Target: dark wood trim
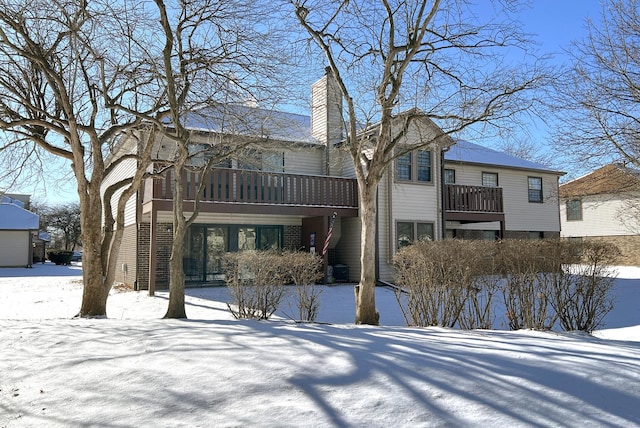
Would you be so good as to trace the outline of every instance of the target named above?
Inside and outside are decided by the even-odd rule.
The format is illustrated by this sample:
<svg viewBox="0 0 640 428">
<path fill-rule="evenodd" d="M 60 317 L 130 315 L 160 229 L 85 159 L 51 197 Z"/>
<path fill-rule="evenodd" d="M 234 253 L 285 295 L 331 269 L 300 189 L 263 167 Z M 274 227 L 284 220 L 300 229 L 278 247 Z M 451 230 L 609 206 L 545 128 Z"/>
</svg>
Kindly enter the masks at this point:
<svg viewBox="0 0 640 428">
<path fill-rule="evenodd" d="M 184 188 L 185 202 L 192 205 L 199 180 L 205 180 L 203 192 L 199 197 L 203 212 L 215 212 L 300 215 L 323 215 L 335 212 L 345 216 L 357 215 L 358 203 L 358 193 L 357 180 L 349 178 L 292 174 L 223 168 L 216 168 L 204 176 L 196 172 L 184 172 Z M 160 207 L 160 201 L 171 201 L 173 197 L 173 187 L 172 170 L 167 170 L 163 177 L 149 180 L 154 192 L 145 193 L 145 204 L 152 201 Z"/>
<path fill-rule="evenodd" d="M 156 252 L 157 248 L 156 237 L 157 219 L 157 215 L 158 211 L 156 206 L 152 203 L 150 209 L 151 213 L 150 228 L 149 253 L 149 261 L 148 284 L 148 292 L 149 296 L 154 296 L 155 292 L 156 284 Z"/>
<path fill-rule="evenodd" d="M 461 223 L 489 222 L 498 221 L 505 222 L 505 217 L 504 213 L 493 213 L 471 212 L 446 212 L 446 221 L 457 221 Z"/>
<path fill-rule="evenodd" d="M 281 215 L 311 217 L 320 216 L 330 216 L 335 212 L 342 217 L 358 217 L 358 208 L 342 208 L 322 206 L 304 206 L 274 205 L 239 203 L 209 202 L 200 202 L 200 213 L 250 214 L 255 215 Z M 149 212 L 148 206 L 152 205 L 156 211 L 167 212 L 171 212 L 173 208 L 171 200 L 155 200 L 145 202 L 143 212 Z M 192 212 L 194 204 L 192 201 L 185 201 L 183 204 L 185 212 Z"/>
</svg>

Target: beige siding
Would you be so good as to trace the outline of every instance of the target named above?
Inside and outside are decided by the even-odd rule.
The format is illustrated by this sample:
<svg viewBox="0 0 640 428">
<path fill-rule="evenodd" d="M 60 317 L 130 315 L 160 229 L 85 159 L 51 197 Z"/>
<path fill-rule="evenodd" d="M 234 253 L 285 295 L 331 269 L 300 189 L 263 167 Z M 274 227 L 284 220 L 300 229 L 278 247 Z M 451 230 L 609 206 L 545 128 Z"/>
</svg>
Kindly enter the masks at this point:
<svg viewBox="0 0 640 428">
<path fill-rule="evenodd" d="M 325 75 L 311 86 L 311 132 L 313 137 L 323 143 L 334 143 L 340 140 L 342 135 L 342 114 L 341 95 L 337 84 L 334 78 L 329 75 Z"/>
<path fill-rule="evenodd" d="M 303 223 L 301 217 L 293 216 L 271 215 L 263 215 L 216 213 L 201 213 L 198 216 L 195 222 L 197 224 L 242 224 L 265 225 L 280 225 L 299 226 Z M 158 212 L 158 223 L 172 223 L 172 213 L 169 211 Z M 147 223 L 149 220 L 148 215 L 144 219 Z M 189 216 L 191 212 L 185 212 L 185 216 Z"/>
<path fill-rule="evenodd" d="M 137 236 L 137 225 L 131 225 L 126 227 L 125 226 L 122 242 L 120 247 L 116 269 L 116 281 L 125 284 L 131 288 L 134 288 L 134 282 L 137 277 L 137 257 L 138 253 Z"/>
<path fill-rule="evenodd" d="M 561 237 L 584 237 L 617 236 L 634 235 L 638 234 L 638 223 L 624 214 L 631 211 L 628 206 L 631 200 L 607 195 L 582 197 L 582 220 L 576 221 L 566 221 L 566 201 L 563 200 L 560 209 L 560 213 L 562 225 Z"/>
<path fill-rule="evenodd" d="M 103 192 L 111 185 L 120 181 L 121 180 L 132 177 L 135 173 L 137 167 L 137 163 L 135 159 L 128 159 L 119 164 L 105 179 L 101 187 Z M 136 199 L 134 195 L 127 202 L 125 209 L 125 226 L 135 224 L 136 220 L 136 205 L 135 203 Z M 118 201 L 125 188 L 116 191 L 111 200 L 113 216 L 115 217 Z"/>
<path fill-rule="evenodd" d="M 360 229 L 360 218 L 351 217 L 351 218 L 341 218 L 341 237 L 335 248 L 336 262 L 348 265 L 349 271 L 349 280 L 353 282 L 358 282 L 360 278 L 360 244 L 361 240 Z"/>
<path fill-rule="evenodd" d="M 341 150 L 338 152 L 341 159 L 340 163 L 341 167 L 337 172 L 339 173 L 337 175 L 348 178 L 356 178 L 355 166 L 351 157 L 349 153 L 345 150 Z"/>
<path fill-rule="evenodd" d="M 285 157 L 284 164 L 286 173 L 295 174 L 324 175 L 323 156 L 323 147 L 305 146 L 295 149 L 289 149 L 284 152 Z"/>
<path fill-rule="evenodd" d="M 0 231 L 0 266 L 5 267 L 11 267 L 26 266 L 30 264 L 29 255 L 30 255 L 29 248 L 29 231 Z"/>
<path fill-rule="evenodd" d="M 378 246 L 377 253 L 379 266 L 378 267 L 378 274 L 380 279 L 388 281 L 394 275 L 390 265 L 393 255 L 393 250 L 390 246 L 392 238 L 393 230 L 389 223 L 389 175 L 385 174 L 378 188 L 378 241 Z"/>
<path fill-rule="evenodd" d="M 530 171 L 510 169 L 490 166 L 445 163 L 445 167 L 456 171 L 456 184 L 482 186 L 482 172 L 498 173 L 498 186 L 503 189 L 503 198 L 505 217 L 505 226 L 507 230 L 524 231 L 560 231 L 558 195 L 558 183 L 556 175 L 537 171 Z M 541 177 L 543 182 L 543 203 L 528 202 L 528 177 Z M 477 229 L 494 230 L 499 229 L 499 223 L 477 224 L 460 225 L 460 229 Z"/>
</svg>

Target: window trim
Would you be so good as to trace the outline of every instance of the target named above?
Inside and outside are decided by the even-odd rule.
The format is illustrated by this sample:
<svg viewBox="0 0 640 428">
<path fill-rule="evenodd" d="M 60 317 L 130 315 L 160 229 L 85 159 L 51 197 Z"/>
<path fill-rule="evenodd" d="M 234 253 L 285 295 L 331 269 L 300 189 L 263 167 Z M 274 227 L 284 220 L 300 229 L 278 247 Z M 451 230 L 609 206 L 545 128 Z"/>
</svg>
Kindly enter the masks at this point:
<svg viewBox="0 0 640 428">
<path fill-rule="evenodd" d="M 435 241 L 435 222 L 431 221 L 417 220 L 396 220 L 395 225 L 395 247 L 397 251 L 419 240 L 417 235 L 418 231 L 418 225 L 430 225 L 431 229 L 431 239 Z M 400 246 L 398 228 L 400 224 L 412 224 L 412 237 L 407 245 Z"/>
<path fill-rule="evenodd" d="M 415 149 L 395 158 L 395 180 L 399 182 L 416 184 L 431 185 L 434 183 L 433 170 L 434 172 L 434 158 L 432 150 L 422 149 Z M 429 180 L 419 180 L 420 172 L 420 166 L 418 160 L 420 151 L 428 154 L 429 158 L 428 172 Z M 401 178 L 398 171 L 400 165 L 408 165 L 409 178 Z M 407 155 L 409 159 L 409 163 L 401 162 Z"/>
<path fill-rule="evenodd" d="M 583 219 L 583 213 L 582 200 L 580 199 L 574 199 L 576 198 L 568 200 L 565 202 L 566 217 L 566 221 L 582 221 Z M 577 218 L 569 218 L 570 208 L 569 210 L 569 203 L 573 202 L 577 202 L 579 205 L 577 212 Z"/>
<path fill-rule="evenodd" d="M 529 203 L 544 203 L 543 188 L 543 178 L 538 176 L 527 176 L 527 195 Z M 531 179 L 539 180 L 540 189 L 531 189 Z M 539 199 L 531 199 L 531 193 L 533 191 L 539 192 Z"/>
<path fill-rule="evenodd" d="M 482 171 L 481 174 L 481 178 L 482 186 L 485 187 L 499 187 L 499 174 L 496 172 Z M 495 176 L 495 186 L 493 185 L 489 185 L 485 184 L 485 175 L 489 176 L 487 175 Z"/>
<path fill-rule="evenodd" d="M 448 184 L 452 185 L 456 184 L 456 170 L 452 168 L 445 168 L 444 170 L 444 174 L 443 178 L 444 184 Z M 453 181 L 451 181 L 447 180 L 447 173 L 451 173 L 453 177 Z"/>
</svg>

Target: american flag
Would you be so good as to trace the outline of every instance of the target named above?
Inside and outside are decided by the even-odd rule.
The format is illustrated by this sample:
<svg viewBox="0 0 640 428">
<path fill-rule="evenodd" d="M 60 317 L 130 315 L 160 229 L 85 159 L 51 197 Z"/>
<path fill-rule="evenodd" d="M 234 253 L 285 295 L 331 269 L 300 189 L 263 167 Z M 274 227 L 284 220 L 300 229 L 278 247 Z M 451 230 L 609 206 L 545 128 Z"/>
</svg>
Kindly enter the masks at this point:
<svg viewBox="0 0 640 428">
<path fill-rule="evenodd" d="M 322 257 L 323 256 L 327 253 L 329 246 L 330 241 L 332 237 L 332 235 L 334 224 L 337 214 L 338 213 L 334 212 L 331 218 L 329 227 L 327 235 L 325 241 L 322 253 Z"/>
</svg>

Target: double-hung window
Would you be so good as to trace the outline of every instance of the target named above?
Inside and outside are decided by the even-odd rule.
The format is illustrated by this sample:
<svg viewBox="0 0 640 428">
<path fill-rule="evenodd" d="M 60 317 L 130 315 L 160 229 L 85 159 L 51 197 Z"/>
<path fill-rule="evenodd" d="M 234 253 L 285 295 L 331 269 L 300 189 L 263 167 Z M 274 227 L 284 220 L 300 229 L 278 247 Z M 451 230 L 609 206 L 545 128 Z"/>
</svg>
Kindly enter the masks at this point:
<svg viewBox="0 0 640 428">
<path fill-rule="evenodd" d="M 528 177 L 528 202 L 534 202 L 539 203 L 543 202 L 542 185 L 542 177 Z"/>
<path fill-rule="evenodd" d="M 482 172 L 482 186 L 489 187 L 498 187 L 498 175 L 497 173 L 487 172 Z"/>
<path fill-rule="evenodd" d="M 566 203 L 566 217 L 567 221 L 577 221 L 582 220 L 582 205 L 581 200 L 577 199 L 572 200 L 568 200 Z"/>
<path fill-rule="evenodd" d="M 445 169 L 444 172 L 444 180 L 445 184 L 455 184 L 456 181 L 455 176 L 455 169 Z"/>
<path fill-rule="evenodd" d="M 405 181 L 409 181 L 423 183 L 430 183 L 432 180 L 432 159 L 431 152 L 427 150 L 417 150 L 399 156 L 396 160 L 396 176 L 398 180 Z"/>
</svg>

